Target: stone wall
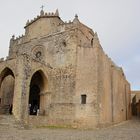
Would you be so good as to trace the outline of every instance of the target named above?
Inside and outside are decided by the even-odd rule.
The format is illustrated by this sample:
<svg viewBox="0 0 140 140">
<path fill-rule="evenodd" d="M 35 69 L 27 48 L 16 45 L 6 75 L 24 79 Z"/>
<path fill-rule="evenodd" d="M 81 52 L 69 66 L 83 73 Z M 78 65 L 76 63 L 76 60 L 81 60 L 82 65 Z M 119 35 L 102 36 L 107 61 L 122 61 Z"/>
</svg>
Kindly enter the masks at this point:
<svg viewBox="0 0 140 140">
<path fill-rule="evenodd" d="M 93 35 L 88 32 L 89 30 L 84 27 L 83 27 L 78 30 L 78 41 L 76 61 L 76 87 L 75 98 L 74 102 L 76 106 L 76 112 L 75 110 L 76 115 L 76 119 L 75 126 L 77 121 L 77 123 L 78 127 L 80 123 L 80 125 L 86 127 L 86 126 L 90 127 L 92 126 L 96 126 L 98 122 L 97 117 L 98 119 L 98 114 L 97 109 L 98 111 L 97 94 L 97 52 L 97 48 L 92 45 L 91 42 Z M 86 104 L 82 104 L 82 95 L 86 95 Z M 88 38 L 84 37 L 87 36 L 88 36 Z"/>
<path fill-rule="evenodd" d="M 110 58 L 106 55 L 102 49 L 103 48 L 99 48 L 98 55 L 99 55 L 98 68 L 98 91 L 99 97 L 100 123 L 102 124 L 106 124 L 117 123 L 125 120 L 130 119 L 130 85 L 127 81 L 123 72 L 122 69 L 115 65 Z"/>
</svg>

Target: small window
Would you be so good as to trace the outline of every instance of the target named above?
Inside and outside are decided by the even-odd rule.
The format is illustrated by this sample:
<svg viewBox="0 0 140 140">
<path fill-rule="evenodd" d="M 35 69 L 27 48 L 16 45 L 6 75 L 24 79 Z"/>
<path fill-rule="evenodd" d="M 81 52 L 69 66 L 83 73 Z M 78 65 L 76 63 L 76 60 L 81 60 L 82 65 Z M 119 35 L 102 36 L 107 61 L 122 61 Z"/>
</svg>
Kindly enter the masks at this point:
<svg viewBox="0 0 140 140">
<path fill-rule="evenodd" d="M 66 46 L 67 45 L 65 40 L 64 39 L 62 43 L 65 48 Z"/>
<path fill-rule="evenodd" d="M 87 95 L 81 95 L 81 104 L 86 104 L 86 101 Z"/>
<path fill-rule="evenodd" d="M 93 37 L 91 41 L 91 46 L 93 46 Z"/>
<path fill-rule="evenodd" d="M 41 51 L 38 51 L 36 54 L 36 58 L 39 58 L 41 55 Z"/>
</svg>

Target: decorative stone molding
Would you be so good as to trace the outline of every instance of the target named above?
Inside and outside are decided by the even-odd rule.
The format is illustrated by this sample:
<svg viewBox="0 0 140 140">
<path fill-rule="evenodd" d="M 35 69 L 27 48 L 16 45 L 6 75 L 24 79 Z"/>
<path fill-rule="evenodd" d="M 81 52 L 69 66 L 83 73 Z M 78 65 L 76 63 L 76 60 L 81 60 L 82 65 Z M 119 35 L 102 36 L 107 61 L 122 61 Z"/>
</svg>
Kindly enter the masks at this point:
<svg viewBox="0 0 140 140">
<path fill-rule="evenodd" d="M 35 46 L 32 51 L 32 55 L 33 59 L 43 62 L 44 60 L 44 51 L 43 46 L 42 46 L 38 45 L 40 46 Z"/>
</svg>

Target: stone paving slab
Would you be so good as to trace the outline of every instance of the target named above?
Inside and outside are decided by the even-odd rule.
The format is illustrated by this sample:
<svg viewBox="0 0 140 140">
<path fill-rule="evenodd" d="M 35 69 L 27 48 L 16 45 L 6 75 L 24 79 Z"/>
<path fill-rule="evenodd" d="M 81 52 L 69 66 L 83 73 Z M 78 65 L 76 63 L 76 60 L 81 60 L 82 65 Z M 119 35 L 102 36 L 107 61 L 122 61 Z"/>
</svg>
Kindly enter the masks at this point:
<svg viewBox="0 0 140 140">
<path fill-rule="evenodd" d="M 134 120 L 127 121 L 115 126 L 111 127 L 94 130 L 85 130 L 69 129 L 65 129 L 59 128 L 61 129 L 43 128 L 45 129 L 40 128 L 34 129 L 22 130 L 15 128 L 12 129 L 7 127 L 1 126 L 0 127 L 0 140 L 140 140 L 140 120 L 138 119 L 132 119 Z"/>
</svg>

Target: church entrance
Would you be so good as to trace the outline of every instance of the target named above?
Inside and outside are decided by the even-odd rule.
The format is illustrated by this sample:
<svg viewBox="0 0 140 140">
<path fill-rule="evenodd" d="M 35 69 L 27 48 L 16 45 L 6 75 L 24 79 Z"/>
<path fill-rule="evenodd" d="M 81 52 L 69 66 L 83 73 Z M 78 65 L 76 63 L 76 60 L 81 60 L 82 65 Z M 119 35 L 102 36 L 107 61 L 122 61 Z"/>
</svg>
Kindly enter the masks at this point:
<svg viewBox="0 0 140 140">
<path fill-rule="evenodd" d="M 39 110 L 40 104 L 40 89 L 38 85 L 34 85 L 34 83 L 30 88 L 29 104 L 30 111 L 30 115 L 37 115 L 37 111 Z"/>
<path fill-rule="evenodd" d="M 0 75 L 0 114 L 12 114 L 13 102 L 14 92 L 14 88 L 15 80 L 14 75 L 11 69 L 7 68 L 5 68 Z"/>
<path fill-rule="evenodd" d="M 40 114 L 40 113 L 42 109 L 42 102 L 41 98 L 43 97 L 41 97 L 44 90 L 44 77 L 42 71 L 38 71 L 34 73 L 31 80 L 30 85 L 29 101 L 29 115 L 36 115 Z"/>
</svg>

